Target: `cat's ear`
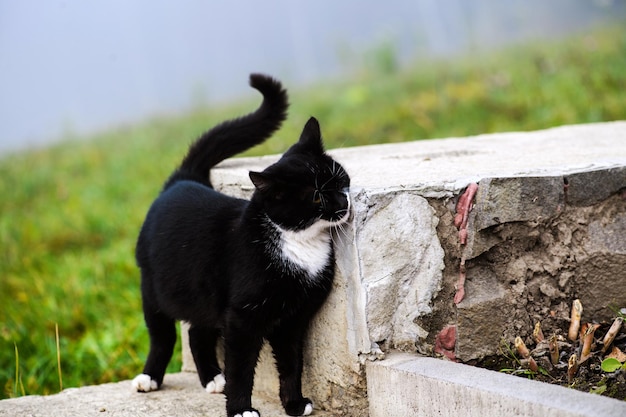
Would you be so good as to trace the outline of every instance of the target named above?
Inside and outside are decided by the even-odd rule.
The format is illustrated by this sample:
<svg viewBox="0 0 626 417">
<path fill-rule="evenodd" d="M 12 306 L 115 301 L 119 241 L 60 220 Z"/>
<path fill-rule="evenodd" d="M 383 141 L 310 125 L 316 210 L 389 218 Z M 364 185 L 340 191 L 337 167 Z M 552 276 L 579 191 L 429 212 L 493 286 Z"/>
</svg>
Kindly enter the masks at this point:
<svg viewBox="0 0 626 417">
<path fill-rule="evenodd" d="M 299 140 L 298 144 L 307 151 L 316 154 L 323 154 L 324 150 L 319 123 L 316 118 L 312 117 L 307 121 L 304 127 Z"/>
<path fill-rule="evenodd" d="M 249 177 L 258 191 L 265 192 L 269 190 L 273 187 L 275 183 L 273 179 L 263 173 L 259 172 L 249 171 Z"/>
</svg>

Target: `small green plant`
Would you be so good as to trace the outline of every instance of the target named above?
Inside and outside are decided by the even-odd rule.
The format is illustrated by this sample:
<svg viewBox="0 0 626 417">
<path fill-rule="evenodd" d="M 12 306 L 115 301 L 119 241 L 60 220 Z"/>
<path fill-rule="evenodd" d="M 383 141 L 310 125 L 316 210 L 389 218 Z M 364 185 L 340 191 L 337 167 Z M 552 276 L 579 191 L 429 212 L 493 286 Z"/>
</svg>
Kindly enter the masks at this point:
<svg viewBox="0 0 626 417">
<path fill-rule="evenodd" d="M 551 376 L 544 367 L 538 366 L 536 371 L 529 368 L 522 360 L 518 358 L 511 346 L 506 340 L 502 339 L 499 346 L 498 350 L 500 354 L 508 359 L 513 363 L 517 365 L 515 368 L 503 368 L 498 371 L 517 376 L 525 376 L 529 379 L 534 379 L 539 374 L 551 378 Z"/>
<path fill-rule="evenodd" d="M 63 391 L 63 382 L 61 364 L 61 356 L 60 343 L 59 332 L 58 323 L 55 323 L 56 348 L 57 358 L 57 366 L 59 381 L 59 391 Z"/>
<path fill-rule="evenodd" d="M 542 367 L 538 367 L 538 371 L 534 371 L 528 368 L 525 368 L 520 362 L 520 367 L 516 368 L 506 368 L 500 369 L 500 372 L 506 373 L 517 376 L 522 375 L 528 377 L 528 379 L 533 379 L 539 374 L 547 377 L 551 377 L 547 370 Z"/>
<path fill-rule="evenodd" d="M 609 305 L 609 309 L 611 309 L 612 310 L 616 317 L 620 317 L 624 320 L 626 320 L 626 308 L 619 308 L 615 306 L 611 305 Z"/>
<path fill-rule="evenodd" d="M 20 372 L 19 351 L 16 343 L 14 344 L 15 354 L 15 371 L 14 390 L 14 394 L 16 397 L 21 395 L 22 396 L 26 395 L 25 392 L 24 386 L 22 381 L 22 377 Z"/>
<path fill-rule="evenodd" d="M 595 387 L 591 388 L 589 392 L 593 394 L 601 395 L 606 392 L 607 388 L 607 386 L 603 384 L 604 385 L 599 385 Z"/>
<path fill-rule="evenodd" d="M 611 357 L 606 357 L 601 363 L 601 369 L 605 372 L 614 372 L 620 369 L 626 370 L 626 363 L 622 364 L 618 359 Z"/>
<path fill-rule="evenodd" d="M 513 368 L 503 368 L 498 371 L 517 376 L 525 376 L 529 379 L 534 379 L 538 373 L 549 376 L 546 370 L 540 367 L 539 366 L 538 371 L 534 371 L 525 366 L 520 359 L 519 359 L 509 343 L 502 338 L 498 349 L 500 354 L 506 358 L 511 361 L 511 363 L 518 365 Z"/>
</svg>

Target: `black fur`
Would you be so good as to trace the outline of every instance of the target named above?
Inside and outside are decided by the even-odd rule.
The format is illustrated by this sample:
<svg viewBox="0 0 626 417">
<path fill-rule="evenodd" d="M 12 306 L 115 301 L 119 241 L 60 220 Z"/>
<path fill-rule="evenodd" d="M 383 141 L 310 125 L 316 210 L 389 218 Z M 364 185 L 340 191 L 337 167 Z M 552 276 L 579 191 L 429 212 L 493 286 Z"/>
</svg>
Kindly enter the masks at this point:
<svg viewBox="0 0 626 417">
<path fill-rule="evenodd" d="M 136 257 L 142 276 L 143 309 L 152 344 L 143 372 L 160 387 L 176 341 L 175 320 L 190 322 L 189 340 L 201 383 L 205 388 L 221 371 L 214 351 L 218 338 L 224 338 L 227 411 L 228 417 L 252 410 L 251 397 L 255 367 L 264 338 L 271 344 L 280 376 L 280 399 L 288 415 L 302 415 L 310 401 L 301 394 L 302 346 L 309 321 L 325 300 L 331 288 L 334 274 L 334 254 L 329 229 L 340 225 L 348 218 L 349 204 L 346 192 L 350 179 L 341 166 L 325 154 L 317 121 L 313 117 L 308 121 L 299 140 L 278 161 L 261 172 L 251 172 L 250 177 L 256 189 L 250 201 L 230 197 L 213 190 L 209 178 L 210 169 L 221 161 L 262 142 L 278 129 L 285 118 L 288 105 L 286 93 L 279 82 L 263 75 L 251 75 L 249 83 L 263 94 L 263 102 L 259 109 L 247 116 L 222 123 L 202 135 L 190 148 L 179 169 L 172 174 L 147 214 L 137 242 Z M 288 243 L 294 235 L 314 245 L 317 258 Z"/>
</svg>

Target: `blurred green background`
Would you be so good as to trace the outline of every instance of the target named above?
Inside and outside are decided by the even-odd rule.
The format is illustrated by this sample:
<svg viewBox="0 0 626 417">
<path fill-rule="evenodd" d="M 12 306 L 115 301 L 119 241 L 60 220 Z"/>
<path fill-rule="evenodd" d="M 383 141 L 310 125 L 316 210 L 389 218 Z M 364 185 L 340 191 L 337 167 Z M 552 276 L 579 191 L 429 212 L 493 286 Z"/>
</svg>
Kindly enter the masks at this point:
<svg viewBox="0 0 626 417">
<path fill-rule="evenodd" d="M 59 392 L 58 355 L 61 363 L 63 388 L 131 378 L 140 371 L 149 346 L 141 312 L 138 271 L 134 262 L 134 243 L 145 213 L 169 173 L 175 168 L 189 145 L 199 134 L 219 121 L 254 110 L 261 98 L 249 89 L 249 99 L 219 106 L 199 106 L 187 115 L 154 118 L 86 137 L 68 137 L 57 145 L 5 155 L 0 160 L 0 377 L 3 397 Z M 383 43 L 369 51 L 365 59 L 368 64 L 347 78 L 318 82 L 305 88 L 291 88 L 291 115 L 283 127 L 269 142 L 248 152 L 250 156 L 282 152 L 298 137 L 302 125 L 311 114 L 320 120 L 327 148 L 477 134 L 502 131 L 541 129 L 557 125 L 626 119 L 626 21 L 559 40 L 531 42 L 465 57 L 430 60 L 411 65 L 400 65 L 392 47 Z M 175 371 L 181 367 L 179 352 L 168 369 Z M 55 327 L 59 330 L 58 349 Z"/>
</svg>

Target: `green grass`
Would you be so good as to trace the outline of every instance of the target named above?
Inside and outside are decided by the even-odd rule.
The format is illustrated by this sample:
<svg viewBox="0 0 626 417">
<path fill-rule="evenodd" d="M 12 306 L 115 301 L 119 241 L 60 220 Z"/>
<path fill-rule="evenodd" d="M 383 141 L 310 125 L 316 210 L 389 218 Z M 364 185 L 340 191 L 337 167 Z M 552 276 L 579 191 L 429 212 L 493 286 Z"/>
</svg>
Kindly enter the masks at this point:
<svg viewBox="0 0 626 417">
<path fill-rule="evenodd" d="M 134 242 L 146 211 L 162 183 L 181 158 L 190 142 L 213 123 L 253 109 L 259 101 L 251 90 L 251 101 L 217 109 L 200 109 L 185 116 L 156 119 L 98 134 L 88 140 L 71 140 L 50 148 L 11 155 L 0 160 L 0 357 L 1 397 L 55 393 L 60 387 L 57 355 L 61 355 L 62 385 L 68 387 L 131 378 L 140 371 L 149 345 L 141 311 L 138 272 L 133 259 Z M 320 120 L 328 148 L 502 131 L 539 129 L 557 125 L 626 119 L 626 32 L 620 29 L 607 29 L 566 41 L 514 47 L 466 59 L 420 63 L 401 71 L 393 64 L 393 55 L 384 49 L 367 61 L 369 70 L 355 75 L 351 81 L 331 81 L 303 91 L 292 91 L 290 118 L 274 138 L 247 154 L 280 153 L 296 139 L 307 116 L 314 115 Z M 170 366 L 170 371 L 180 368 L 179 353 Z M 58 350 L 55 329 L 58 324 L 60 340 Z"/>
</svg>

